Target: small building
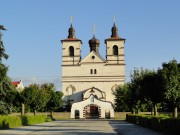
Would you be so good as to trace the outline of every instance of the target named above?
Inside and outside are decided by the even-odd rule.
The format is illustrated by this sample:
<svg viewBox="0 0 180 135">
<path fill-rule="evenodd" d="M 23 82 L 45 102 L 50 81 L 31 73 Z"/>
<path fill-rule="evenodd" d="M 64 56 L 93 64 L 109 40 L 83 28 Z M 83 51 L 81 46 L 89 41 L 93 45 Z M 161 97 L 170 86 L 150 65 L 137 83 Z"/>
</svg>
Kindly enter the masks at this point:
<svg viewBox="0 0 180 135">
<path fill-rule="evenodd" d="M 11 82 L 12 84 L 18 92 L 22 92 L 24 90 L 24 86 L 23 85 L 22 80 L 18 81 L 15 81 Z"/>
<path fill-rule="evenodd" d="M 114 94 L 115 90 L 119 85 L 123 85 L 125 82 L 125 68 L 124 51 L 124 47 L 125 39 L 121 38 L 118 34 L 118 29 L 115 22 L 111 30 L 111 37 L 104 40 L 106 51 L 106 56 L 104 59 L 100 54 L 99 50 L 100 40 L 96 39 L 95 34 L 89 41 L 89 48 L 87 44 L 85 48 L 90 49 L 89 53 L 85 58 L 81 59 L 81 52 L 82 40 L 75 38 L 75 31 L 71 23 L 68 33 L 68 38 L 61 40 L 62 46 L 62 91 L 64 95 L 63 100 L 67 101 L 67 100 L 71 101 L 72 105 L 71 110 L 71 118 L 77 118 L 75 117 L 84 118 L 92 117 L 99 118 L 106 118 L 106 115 L 113 119 L 114 115 L 114 98 L 115 98 Z"/>
</svg>

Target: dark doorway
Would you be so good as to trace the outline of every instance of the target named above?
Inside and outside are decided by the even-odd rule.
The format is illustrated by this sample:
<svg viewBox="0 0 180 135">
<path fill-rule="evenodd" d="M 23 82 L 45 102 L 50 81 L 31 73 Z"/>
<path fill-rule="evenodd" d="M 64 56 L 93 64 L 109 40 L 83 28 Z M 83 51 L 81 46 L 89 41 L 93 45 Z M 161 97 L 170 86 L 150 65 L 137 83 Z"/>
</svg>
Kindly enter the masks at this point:
<svg viewBox="0 0 180 135">
<path fill-rule="evenodd" d="M 88 105 L 87 107 L 86 114 L 86 118 L 89 119 L 98 119 L 99 117 L 99 110 L 98 106 L 94 105 Z"/>
<path fill-rule="evenodd" d="M 79 119 L 79 110 L 75 110 L 75 119 Z"/>
</svg>

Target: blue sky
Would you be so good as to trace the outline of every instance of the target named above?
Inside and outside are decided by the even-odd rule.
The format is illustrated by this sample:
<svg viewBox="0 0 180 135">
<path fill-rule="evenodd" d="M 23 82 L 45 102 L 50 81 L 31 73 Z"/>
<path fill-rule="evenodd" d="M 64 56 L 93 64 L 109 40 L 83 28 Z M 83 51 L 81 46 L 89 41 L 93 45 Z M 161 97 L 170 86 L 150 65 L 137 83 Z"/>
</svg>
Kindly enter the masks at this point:
<svg viewBox="0 0 180 135">
<path fill-rule="evenodd" d="M 3 39 L 6 50 L 10 57 L 7 61 L 3 61 L 9 66 L 9 71 L 8 73 L 12 80 L 23 80 L 24 84 L 50 82 L 55 83 L 57 90 L 61 90 L 61 44 L 60 40 L 66 38 L 68 34 L 68 29 L 70 25 L 70 16 L 74 17 L 73 25 L 75 29 L 77 38 L 81 39 L 83 43 L 82 48 L 82 59 L 89 53 L 89 47 L 88 40 L 92 38 L 92 33 L 93 25 L 96 24 L 96 36 L 100 41 L 100 52 L 103 57 L 105 57 L 105 48 L 104 39 L 110 37 L 113 24 L 113 16 L 116 16 L 116 25 L 118 26 L 119 34 L 121 37 L 126 39 L 125 48 L 126 76 L 126 80 L 129 81 L 129 76 L 134 67 L 138 68 L 142 67 L 150 69 L 156 69 L 161 66 L 162 62 L 167 62 L 175 58 L 179 63 L 180 59 L 180 0 L 174 0 L 126 0 L 69 0 L 0 0 L 0 24 L 6 27 L 8 31 L 3 31 Z"/>
</svg>

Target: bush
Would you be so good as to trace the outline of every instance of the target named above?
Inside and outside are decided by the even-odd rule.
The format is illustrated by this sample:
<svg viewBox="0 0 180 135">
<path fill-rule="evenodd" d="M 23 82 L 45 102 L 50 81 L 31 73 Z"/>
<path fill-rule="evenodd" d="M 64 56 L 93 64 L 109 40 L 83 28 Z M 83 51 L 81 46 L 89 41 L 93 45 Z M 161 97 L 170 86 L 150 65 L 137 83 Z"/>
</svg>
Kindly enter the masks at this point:
<svg viewBox="0 0 180 135">
<path fill-rule="evenodd" d="M 180 119 L 171 118 L 168 116 L 162 116 L 164 115 L 159 116 L 143 115 L 137 115 L 127 114 L 126 119 L 129 122 L 140 125 L 146 127 L 159 131 L 160 131 L 173 134 L 178 135 L 180 134 Z"/>
<path fill-rule="evenodd" d="M 30 116 L 26 115 L 24 116 L 20 116 L 22 117 L 23 125 L 28 125 L 42 123 L 46 122 L 46 120 L 47 116 L 45 115 L 40 115 Z"/>
<path fill-rule="evenodd" d="M 139 116 L 138 120 L 139 120 L 138 124 L 139 122 L 139 125 L 141 125 L 145 127 L 151 127 L 151 117 L 148 115 L 141 115 L 143 116 Z"/>
<path fill-rule="evenodd" d="M 19 127 L 17 126 L 22 126 L 22 121 L 20 116 L 0 116 L 0 129 L 10 128 Z"/>
<path fill-rule="evenodd" d="M 5 129 L 12 128 L 16 127 L 29 125 L 34 124 L 42 123 L 46 122 L 47 117 L 46 115 L 42 115 L 30 116 L 27 115 L 23 116 L 0 116 L 0 129 Z"/>
<path fill-rule="evenodd" d="M 130 122 L 135 124 L 139 124 L 139 115 L 135 115 L 127 114 L 126 116 L 126 120 Z"/>
</svg>

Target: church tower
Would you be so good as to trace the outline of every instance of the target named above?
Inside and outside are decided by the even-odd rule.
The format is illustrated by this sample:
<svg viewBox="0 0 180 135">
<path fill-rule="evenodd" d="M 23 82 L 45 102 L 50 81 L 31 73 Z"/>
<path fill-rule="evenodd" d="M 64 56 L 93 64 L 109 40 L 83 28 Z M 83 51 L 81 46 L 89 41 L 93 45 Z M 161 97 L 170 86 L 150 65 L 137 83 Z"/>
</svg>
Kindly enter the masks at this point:
<svg viewBox="0 0 180 135">
<path fill-rule="evenodd" d="M 65 39 L 61 40 L 62 44 L 62 66 L 64 65 L 68 66 L 66 65 L 78 65 L 79 61 L 80 63 L 81 57 L 81 49 L 82 41 L 76 38 L 75 35 L 75 31 L 72 25 L 72 22 L 68 32 L 69 33 L 67 39 Z"/>
<path fill-rule="evenodd" d="M 106 49 L 106 60 L 108 64 L 113 65 L 125 65 L 124 56 L 124 47 L 125 39 L 121 38 L 118 34 L 118 29 L 115 23 L 114 24 L 111 31 L 112 31 L 111 37 L 107 39 L 105 39 Z"/>
</svg>

